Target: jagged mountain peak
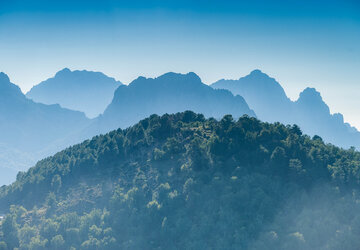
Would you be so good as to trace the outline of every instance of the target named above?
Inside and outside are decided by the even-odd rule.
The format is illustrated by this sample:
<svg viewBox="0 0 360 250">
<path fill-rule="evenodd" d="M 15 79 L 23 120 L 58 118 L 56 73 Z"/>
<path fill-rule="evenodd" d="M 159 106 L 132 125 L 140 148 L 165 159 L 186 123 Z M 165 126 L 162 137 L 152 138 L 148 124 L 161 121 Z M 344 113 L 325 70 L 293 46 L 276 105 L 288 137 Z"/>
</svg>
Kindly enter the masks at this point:
<svg viewBox="0 0 360 250">
<path fill-rule="evenodd" d="M 302 91 L 299 96 L 299 100 L 305 99 L 310 100 L 308 99 L 315 100 L 321 100 L 322 102 L 322 98 L 320 92 L 313 88 L 308 87 Z"/>
<path fill-rule="evenodd" d="M 280 84 L 276 80 L 276 79 L 271 77 L 265 73 L 258 69 L 252 71 L 247 75 L 236 80 L 232 80 L 222 79 L 212 84 L 213 88 L 223 88 L 228 89 L 235 94 L 245 95 L 244 91 L 247 92 L 251 89 L 257 93 L 257 94 L 264 93 L 267 95 L 270 95 L 269 91 L 273 92 L 274 91 L 282 98 L 286 97 L 284 90 Z"/>
<path fill-rule="evenodd" d="M 8 98 L 17 96 L 19 98 L 25 98 L 20 88 L 16 85 L 12 83 L 11 83 L 10 79 L 6 73 L 0 72 L 0 96 L 2 96 L 2 98 Z"/>
<path fill-rule="evenodd" d="M 272 79 L 274 78 L 270 78 L 266 73 L 263 73 L 260 69 L 256 69 L 252 71 L 251 71 L 249 75 L 246 76 L 249 77 L 254 77 L 259 78 L 257 77 L 268 78 Z"/>
<path fill-rule="evenodd" d="M 303 90 L 300 94 L 300 97 L 305 96 L 320 98 L 321 98 L 321 96 L 320 92 L 316 90 L 316 88 L 307 87 L 307 88 Z"/>
<path fill-rule="evenodd" d="M 247 75 L 245 76 L 240 78 L 239 80 L 248 84 L 255 84 L 263 87 L 266 86 L 274 88 L 274 87 L 280 89 L 280 88 L 283 90 L 281 86 L 276 80 L 276 79 L 271 77 L 265 73 L 258 69 L 256 69 L 252 71 Z"/>
<path fill-rule="evenodd" d="M 308 87 L 301 92 L 298 99 L 296 103 L 302 107 L 306 107 L 306 110 L 310 113 L 317 113 L 323 115 L 330 115 L 330 110 L 328 106 L 323 100 L 320 93 L 314 88 L 312 88 Z"/>
<path fill-rule="evenodd" d="M 66 75 L 72 72 L 69 68 L 65 68 L 59 71 L 55 74 L 55 77 L 58 77 Z"/>
<path fill-rule="evenodd" d="M 181 112 L 187 110 L 191 110 L 203 114 L 207 117 L 219 118 L 226 114 L 233 114 L 235 118 L 247 114 L 251 116 L 255 116 L 255 114 L 249 107 L 246 102 L 242 97 L 232 95 L 230 91 L 224 90 L 215 90 L 202 82 L 199 76 L 192 72 L 185 74 L 170 72 L 155 78 L 151 78 L 139 77 L 127 86 L 121 86 L 116 90 L 112 101 L 105 111 L 100 122 L 102 131 L 119 127 L 126 127 L 133 124 L 137 121 L 152 114 L 160 114 Z"/>
<path fill-rule="evenodd" d="M 233 94 L 242 96 L 253 110 L 254 109 L 259 118 L 264 120 L 273 122 L 278 121 L 283 121 L 282 116 L 285 111 L 285 107 L 291 105 L 291 101 L 286 95 L 285 91 L 275 79 L 270 77 L 259 69 L 255 69 L 249 74 L 237 80 L 221 80 L 211 85 L 216 89 L 225 89 L 230 90 Z M 274 114 L 273 111 L 275 109 L 282 110 Z"/>
<path fill-rule="evenodd" d="M 260 119 L 269 122 L 281 122 L 287 124 L 298 124 L 305 133 L 311 135 L 320 135 L 325 141 L 330 142 L 343 147 L 348 147 L 352 145 L 359 147 L 360 137 L 360 133 L 354 128 L 344 122 L 344 117 L 340 114 L 331 114 L 330 109 L 323 99 L 319 91 L 314 88 L 306 88 L 300 94 L 298 100 L 294 102 L 289 99 L 281 85 L 273 78 L 264 73 L 260 70 L 256 69 L 248 75 L 237 80 L 220 80 L 211 86 L 218 89 L 229 89 L 232 93 L 242 95 L 248 104 L 255 112 Z"/>
<path fill-rule="evenodd" d="M 122 83 L 111 77 L 106 76 L 104 73 L 84 70 L 76 70 L 72 71 L 68 68 L 64 68 L 55 74 L 55 76 L 44 81 L 35 86 L 27 93 L 27 97 L 37 102 L 40 102 L 46 104 L 59 104 L 63 107 L 70 109 L 84 112 L 88 117 L 93 118 L 97 116 L 103 112 L 112 99 L 115 91 Z"/>
<path fill-rule="evenodd" d="M 101 72 L 85 70 L 73 70 L 73 71 L 68 68 L 64 68 L 56 73 L 54 77 L 49 79 L 44 82 L 46 82 L 52 79 L 64 79 L 68 81 L 63 83 L 68 84 L 87 84 L 99 81 L 107 82 L 110 81 L 116 82 L 119 85 L 123 84 L 113 78 L 108 76 Z M 85 80 L 85 82 L 81 82 L 80 80 Z"/>
<path fill-rule="evenodd" d="M 141 85 L 142 84 L 146 83 L 146 84 L 155 82 L 167 84 L 178 83 L 186 83 L 190 84 L 194 83 L 198 83 L 202 84 L 201 80 L 199 76 L 193 72 L 190 72 L 186 74 L 177 73 L 173 72 L 169 72 L 155 78 L 148 78 L 141 76 L 136 79 L 129 84 L 129 86 Z"/>
<path fill-rule="evenodd" d="M 157 79 L 168 80 L 179 79 L 189 81 L 201 82 L 201 80 L 199 76 L 193 72 L 190 72 L 186 74 L 177 73 L 173 72 L 168 72 L 158 77 Z"/>
<path fill-rule="evenodd" d="M 6 83 L 10 82 L 10 80 L 8 76 L 8 75 L 3 72 L 0 72 L 0 84 L 5 82 Z"/>
</svg>

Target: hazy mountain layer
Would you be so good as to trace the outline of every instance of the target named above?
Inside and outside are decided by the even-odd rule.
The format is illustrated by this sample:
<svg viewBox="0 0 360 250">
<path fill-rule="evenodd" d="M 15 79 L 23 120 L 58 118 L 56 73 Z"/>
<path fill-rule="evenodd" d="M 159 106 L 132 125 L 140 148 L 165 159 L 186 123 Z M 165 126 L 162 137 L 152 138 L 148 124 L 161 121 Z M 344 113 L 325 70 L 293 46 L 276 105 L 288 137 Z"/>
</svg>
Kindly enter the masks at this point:
<svg viewBox="0 0 360 250">
<path fill-rule="evenodd" d="M 0 246 L 4 249 L 123 249 L 291 249 L 305 249 L 359 249 L 360 195 L 360 153 L 352 150 L 343 150 L 331 145 L 325 145 L 321 139 L 303 135 L 297 126 L 263 123 L 254 118 L 244 117 L 235 122 L 230 115 L 219 121 L 189 112 L 172 115 L 152 116 L 125 130 L 119 129 L 76 145 L 42 161 L 25 173 L 19 174 L 17 181 L 10 186 L 0 188 L 0 212 L 9 213 L 0 224 Z"/>
<path fill-rule="evenodd" d="M 215 90 L 201 82 L 201 79 L 194 73 L 182 74 L 168 73 L 156 78 L 148 78 L 140 77 L 132 82 L 127 86 L 120 86 L 116 91 L 112 101 L 105 111 L 103 115 L 99 117 L 90 130 L 93 135 L 106 132 L 120 127 L 125 128 L 152 114 L 156 114 L 161 115 L 167 113 L 173 113 L 190 110 L 204 114 L 207 117 L 220 118 L 226 114 L 231 114 L 235 117 L 239 117 L 245 114 L 252 116 L 256 115 L 249 107 L 244 99 L 240 96 L 233 96 L 230 91 L 224 90 Z"/>
<path fill-rule="evenodd" d="M 29 98 L 37 102 L 48 104 L 60 104 L 62 107 L 84 112 L 88 117 L 93 118 L 103 113 L 106 108 L 113 98 L 114 92 L 121 84 L 121 83 L 99 72 L 83 71 L 71 71 L 66 68 L 57 73 L 53 78 L 48 79 L 33 87 L 26 95 Z"/>
<path fill-rule="evenodd" d="M 58 105 L 48 105 L 36 103 L 31 100 L 27 99 L 18 87 L 10 82 L 9 78 L 4 73 L 0 73 L 0 144 L 3 149 L 0 155 L 0 167 L 3 167 L 4 171 L 9 168 L 24 170 L 33 165 L 36 161 L 69 145 L 59 142 L 70 135 L 79 131 L 88 125 L 89 121 L 83 113 L 62 108 Z M 1 172 L 2 176 L 6 176 L 6 172 Z M 15 176 L 11 179 L 14 180 Z"/>
<path fill-rule="evenodd" d="M 8 78 L 4 76 L 2 82 L 2 94 L 3 94 L 0 120 L 4 120 L 0 125 L 1 131 L 5 131 L 0 136 L 0 143 L 7 147 L 7 151 L 0 156 L 0 163 L 7 168 L 20 169 L 25 169 L 33 164 L 42 157 L 47 156 L 69 145 L 74 144 L 98 134 L 107 132 L 120 127 L 125 128 L 154 113 L 158 114 L 171 113 L 188 110 L 204 113 L 208 117 L 219 118 L 226 114 L 231 114 L 237 117 L 247 114 L 251 116 L 255 116 L 254 112 L 250 109 L 243 98 L 239 96 L 233 96 L 229 90 L 215 90 L 201 82 L 200 78 L 192 72 L 185 75 L 169 73 L 154 79 L 138 78 L 128 86 L 123 85 L 118 88 L 112 101 L 102 116 L 90 122 L 82 113 L 64 109 L 57 105 L 47 105 L 33 102 L 25 97 L 17 86 L 11 84 Z M 63 97 L 89 107 L 98 105 L 97 101 L 92 101 L 88 97 L 94 94 L 103 101 L 102 94 L 95 89 L 107 86 L 109 95 L 111 88 L 120 84 L 100 73 L 81 71 L 72 71 L 65 69 L 56 74 L 54 78 L 47 80 L 36 86 L 27 95 L 39 101 L 54 103 Z M 13 158 L 13 149 L 18 150 L 18 158 Z M 38 94 L 49 101 L 41 100 L 34 98 Z M 91 88 L 84 88 L 85 81 Z M 29 153 L 31 158 L 22 158 Z M 90 100 L 91 104 L 87 104 Z"/>
<path fill-rule="evenodd" d="M 326 141 L 342 147 L 348 148 L 352 146 L 360 148 L 360 134 L 356 129 L 345 123 L 341 114 L 331 114 L 328 106 L 322 99 L 320 93 L 313 88 L 307 88 L 301 93 L 298 100 L 294 102 L 288 98 L 280 84 L 274 79 L 256 69 L 248 75 L 238 80 L 221 80 L 211 85 L 215 89 L 229 89 L 233 94 L 237 94 L 243 96 L 249 105 L 256 113 L 259 119 L 270 122 L 281 122 L 287 124 L 298 124 L 304 132 L 310 135 L 319 135 Z"/>
</svg>

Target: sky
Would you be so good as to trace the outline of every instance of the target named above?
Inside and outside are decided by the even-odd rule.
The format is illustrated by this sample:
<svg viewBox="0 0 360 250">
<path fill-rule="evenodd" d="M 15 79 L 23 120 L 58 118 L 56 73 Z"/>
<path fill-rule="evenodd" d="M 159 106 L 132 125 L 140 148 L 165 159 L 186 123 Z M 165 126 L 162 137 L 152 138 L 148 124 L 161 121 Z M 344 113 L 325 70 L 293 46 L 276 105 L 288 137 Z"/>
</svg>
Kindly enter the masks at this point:
<svg viewBox="0 0 360 250">
<path fill-rule="evenodd" d="M 126 84 L 139 76 L 154 77 L 170 71 L 183 73 L 194 72 L 200 76 L 204 83 L 210 84 L 220 79 L 238 79 L 255 69 L 259 69 L 278 80 L 292 100 L 296 100 L 300 92 L 307 87 L 315 87 L 333 112 L 339 112 L 343 114 L 346 121 L 360 129 L 360 1 L 308 0 L 267 1 L 261 0 L 246 1 L 182 0 L 127 1 L 57 0 L 50 1 L 38 0 L 0 0 L 0 71 L 7 73 L 12 82 L 20 86 L 25 93 L 33 86 L 50 77 L 63 68 L 100 71 Z"/>
</svg>

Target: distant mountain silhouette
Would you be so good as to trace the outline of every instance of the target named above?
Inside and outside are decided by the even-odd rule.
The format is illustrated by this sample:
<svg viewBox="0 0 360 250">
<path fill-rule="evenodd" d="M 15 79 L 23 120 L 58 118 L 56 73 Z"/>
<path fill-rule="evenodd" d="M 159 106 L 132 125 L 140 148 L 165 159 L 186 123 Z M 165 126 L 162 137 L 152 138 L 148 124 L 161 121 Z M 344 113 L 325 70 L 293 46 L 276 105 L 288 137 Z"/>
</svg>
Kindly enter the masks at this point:
<svg viewBox="0 0 360 250">
<path fill-rule="evenodd" d="M 84 71 L 72 71 L 65 69 L 56 74 L 56 76 L 36 86 L 27 94 L 30 98 L 32 94 L 50 98 L 49 102 L 61 102 L 50 100 L 53 97 L 64 101 L 61 105 L 65 106 L 66 101 L 76 100 L 85 108 L 87 103 L 91 106 L 91 101 L 96 89 L 100 89 L 104 86 L 118 86 L 107 108 L 104 100 L 96 99 L 105 93 L 97 95 L 93 102 L 105 109 L 104 113 L 91 120 L 86 117 L 84 113 L 63 108 L 58 104 L 48 105 L 35 102 L 27 98 L 16 85 L 12 84 L 6 74 L 0 72 L 0 185 L 14 180 L 17 171 L 26 169 L 43 157 L 48 156 L 68 146 L 102 133 L 108 132 L 114 129 L 128 127 L 153 114 L 175 113 L 189 110 L 203 114 L 207 117 L 220 118 L 227 114 L 231 114 L 235 119 L 243 115 L 256 116 L 263 121 L 272 122 L 278 121 L 287 124 L 298 124 L 305 134 L 321 136 L 325 141 L 344 147 L 356 146 L 360 148 L 360 134 L 356 129 L 345 123 L 342 114 L 331 114 L 329 108 L 315 89 L 307 88 L 300 95 L 298 100 L 294 102 L 287 97 L 282 87 L 277 81 L 258 70 L 253 71 L 249 75 L 238 80 L 221 80 L 215 83 L 211 87 L 203 83 L 195 73 L 182 74 L 168 73 L 156 78 L 139 77 L 127 86 L 120 83 L 100 73 Z M 106 91 L 110 96 L 110 87 L 105 87 Z M 83 87 L 86 81 L 91 88 Z M 55 92 L 63 91 L 61 95 Z M 100 109 L 95 112 L 101 113 Z"/>
<path fill-rule="evenodd" d="M 0 167 L 7 169 L 10 168 L 19 170 L 27 168 L 43 157 L 56 152 L 66 146 L 61 141 L 68 136 L 79 131 L 89 124 L 89 120 L 82 112 L 74 111 L 62 108 L 58 105 L 47 105 L 33 102 L 32 100 L 27 99 L 18 86 L 12 84 L 6 74 L 0 72 L 0 146 L 2 153 L 0 153 Z M 3 171 L 0 175 L 4 176 L 6 175 Z M 2 184 L 0 178 L 0 185 Z"/>
<path fill-rule="evenodd" d="M 121 83 L 113 78 L 107 76 L 100 72 L 84 71 L 71 71 L 66 68 L 57 73 L 53 78 L 48 79 L 33 87 L 26 95 L 29 98 L 37 102 L 48 104 L 60 104 L 62 107 L 84 112 L 88 117 L 93 118 L 103 113 L 105 109 L 112 100 L 114 92 L 121 84 Z"/>
<path fill-rule="evenodd" d="M 293 117 L 293 123 L 299 124 L 304 132 L 308 131 L 312 135 L 320 135 L 326 141 L 347 148 L 354 146 L 359 149 L 360 147 L 360 132 L 353 127 L 351 127 L 348 123 L 344 123 L 343 115 L 339 113 L 331 114 L 328 105 L 323 101 L 320 93 L 313 88 L 306 88 L 300 95 L 294 106 Z"/>
<path fill-rule="evenodd" d="M 274 79 L 263 73 L 259 70 L 254 70 L 247 76 L 243 77 L 238 80 L 220 80 L 211 85 L 214 89 L 228 89 L 233 93 L 243 96 L 251 108 L 253 108 L 259 119 L 269 122 L 279 122 L 287 124 L 296 124 L 300 126 L 304 133 L 311 135 L 319 135 L 326 141 L 345 148 L 352 146 L 360 148 L 360 133 L 355 128 L 344 122 L 342 114 L 331 114 L 328 105 L 322 99 L 321 94 L 313 88 L 306 88 L 300 95 L 297 101 L 293 102 L 286 95 L 280 84 Z"/>
<path fill-rule="evenodd" d="M 249 107 L 244 99 L 240 96 L 234 96 L 229 90 L 215 90 L 209 86 L 201 82 L 201 79 L 194 73 L 182 74 L 168 73 L 156 78 L 149 78 L 139 77 L 127 86 L 120 86 L 114 94 L 114 98 L 102 116 L 98 117 L 96 122 L 92 123 L 91 134 L 96 134 L 96 131 L 102 133 L 121 127 L 125 128 L 152 114 L 156 114 L 161 115 L 167 113 L 173 113 L 188 110 L 204 114 L 207 117 L 220 118 L 226 114 L 231 114 L 237 118 L 245 114 L 252 116 L 256 115 Z"/>
<path fill-rule="evenodd" d="M 216 89 L 227 89 L 236 94 L 243 96 L 248 104 L 256 113 L 259 118 L 265 121 L 272 122 L 287 122 L 286 118 L 289 114 L 289 108 L 292 104 L 291 100 L 286 95 L 280 84 L 274 79 L 263 73 L 259 70 L 254 70 L 249 75 L 239 79 L 240 80 L 220 80 L 210 86 Z M 275 109 L 278 112 L 274 112 Z"/>
</svg>

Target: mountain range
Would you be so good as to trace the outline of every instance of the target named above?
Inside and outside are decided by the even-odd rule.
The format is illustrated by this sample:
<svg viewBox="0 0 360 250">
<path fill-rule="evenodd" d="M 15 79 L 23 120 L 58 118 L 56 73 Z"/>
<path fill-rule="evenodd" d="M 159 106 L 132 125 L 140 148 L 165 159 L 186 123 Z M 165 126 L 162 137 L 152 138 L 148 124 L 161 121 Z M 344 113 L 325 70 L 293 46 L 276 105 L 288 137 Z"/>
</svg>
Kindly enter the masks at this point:
<svg viewBox="0 0 360 250">
<path fill-rule="evenodd" d="M 139 77 L 128 85 L 118 85 L 109 104 L 100 115 L 92 119 L 87 118 L 85 113 L 64 108 L 59 104 L 42 104 L 27 98 L 5 73 L 0 74 L 0 184 L 14 183 L 0 187 L 0 249 L 255 249 L 358 249 L 360 226 L 360 153 L 353 148 L 345 149 L 340 147 L 359 146 L 359 132 L 344 121 L 341 114 L 332 114 L 316 88 L 306 88 L 296 101 L 290 101 L 280 83 L 258 70 L 238 80 L 221 80 L 208 87 L 195 73 L 182 74 L 167 73 L 156 78 Z M 99 73 L 64 69 L 53 78 L 62 79 L 64 74 L 73 79 L 75 75 L 90 75 Z M 72 84 L 64 84 L 64 93 L 72 93 Z M 46 90 L 51 83 L 44 81 L 41 87 Z M 99 80 L 95 89 L 102 86 Z"/>
<path fill-rule="evenodd" d="M 94 136 L 120 127 L 125 128 L 152 114 L 173 113 L 188 110 L 194 110 L 208 117 L 220 118 L 226 114 L 231 114 L 235 117 L 240 117 L 245 114 L 255 116 L 254 112 L 249 108 L 245 100 L 240 96 L 234 96 L 229 90 L 215 90 L 201 82 L 200 78 L 195 73 L 183 74 L 168 73 L 155 79 L 140 77 L 128 85 L 122 85 L 99 73 L 84 71 L 72 71 L 65 69 L 56 74 L 54 78 L 44 82 L 32 89 L 27 96 L 31 96 L 30 93 L 39 93 L 38 89 L 44 90 L 43 95 L 53 88 L 48 86 L 58 86 L 59 80 L 70 79 L 69 83 L 63 85 L 63 94 L 58 96 L 64 100 L 54 101 L 60 103 L 66 103 L 70 95 L 74 99 L 84 98 L 83 103 L 91 103 L 92 101 L 88 94 L 75 94 L 78 90 L 82 83 L 76 83 L 73 90 L 71 83 L 77 79 L 81 81 L 95 75 L 93 81 L 94 89 L 101 88 L 103 78 L 107 79 L 114 84 L 120 85 L 114 93 L 114 97 L 102 115 L 90 120 L 85 117 L 84 113 L 63 108 L 58 104 L 48 105 L 34 102 L 26 97 L 16 85 L 12 84 L 6 75 L 2 74 L 0 99 L 2 103 L 0 110 L 0 117 L 3 121 L 0 126 L 2 132 L 0 136 L 0 143 L 6 148 L 0 156 L 2 160 L 2 165 L 5 166 L 0 184 L 8 183 L 15 179 L 15 174 L 17 170 L 25 170 L 43 157 L 48 156 L 66 147 L 90 138 Z M 8 167 L 16 170 L 9 173 Z M 83 87 L 83 92 L 87 91 L 87 87 Z M 30 154 L 31 161 L 27 158 Z M 64 93 L 74 93 L 69 95 Z"/>
<path fill-rule="evenodd" d="M 0 184 L 8 183 L 15 179 L 17 171 L 26 169 L 42 158 L 50 155 L 68 146 L 75 144 L 99 134 L 104 134 L 114 129 L 127 127 L 153 114 L 175 113 L 190 110 L 218 119 L 225 115 L 230 114 L 237 119 L 245 114 L 269 122 L 280 122 L 286 124 L 298 124 L 303 132 L 312 136 L 319 135 L 323 140 L 345 148 L 352 146 L 359 147 L 360 143 L 360 134 L 356 129 L 345 123 L 341 114 L 331 114 L 328 106 L 322 99 L 320 93 L 312 88 L 305 89 L 296 101 L 291 101 L 286 95 L 284 90 L 276 80 L 257 70 L 238 80 L 221 80 L 209 86 L 203 83 L 195 73 L 182 74 L 172 73 L 167 73 L 156 78 L 139 77 L 128 85 L 123 85 L 119 82 L 98 72 L 82 71 L 72 71 L 64 68 L 53 77 L 36 86 L 25 96 L 17 86 L 11 83 L 6 74 L 0 73 L 0 130 L 0 146 L 1 150 L 0 159 L 1 177 Z M 70 110 L 62 107 L 67 103 L 75 109 L 95 114 L 102 113 L 95 118 L 90 120 L 82 112 Z M 50 105 L 34 102 L 40 98 L 48 98 L 48 103 L 59 103 Z M 93 98 L 95 92 L 100 93 L 103 86 L 107 86 L 99 97 L 104 97 L 106 92 L 106 98 Z M 92 108 L 92 104 L 100 108 L 96 111 Z M 70 100 L 76 100 L 72 105 Z M 55 97 L 55 101 L 50 100 Z"/>
<path fill-rule="evenodd" d="M 100 72 L 95 72 L 83 70 L 83 71 L 76 70 L 72 71 L 66 68 L 56 73 L 54 77 L 46 80 L 34 86 L 26 95 L 28 98 L 40 103 L 49 104 L 58 104 L 62 107 L 78 111 L 84 112 L 89 118 L 93 118 L 103 113 L 107 106 L 112 100 L 114 92 L 121 85 L 121 82 L 117 81 L 113 78 L 107 76 Z"/>
<path fill-rule="evenodd" d="M 299 96 L 298 100 L 292 101 L 287 97 L 285 91 L 275 79 L 270 77 L 259 70 L 254 70 L 248 75 L 237 80 L 220 80 L 210 85 L 216 89 L 225 89 L 229 90 L 235 95 L 242 95 L 249 105 L 255 112 L 258 118 L 263 121 L 272 122 L 280 122 L 286 124 L 295 124 L 299 125 L 303 132 L 312 136 L 317 135 L 322 137 L 327 142 L 346 148 L 353 146 L 359 148 L 360 146 L 360 134 L 355 128 L 344 122 L 342 114 L 331 114 L 328 106 L 323 100 L 320 93 L 315 88 L 306 88 Z"/>
<path fill-rule="evenodd" d="M 226 114 L 230 114 L 237 118 L 245 114 L 251 116 L 257 116 L 249 107 L 244 99 L 238 95 L 234 96 L 229 90 L 215 90 L 202 82 L 200 78 L 194 73 L 182 74 L 172 73 L 168 73 L 156 78 L 151 78 L 139 77 L 127 86 L 121 86 L 115 91 L 113 99 L 102 115 L 98 117 L 92 125 L 95 130 L 91 132 L 93 135 L 107 132 L 117 128 L 125 128 L 134 124 L 140 120 L 145 118 L 153 114 L 161 115 L 167 113 L 169 114 L 189 110 L 203 114 L 207 117 L 211 117 L 219 119 Z"/>
<path fill-rule="evenodd" d="M 75 133 L 87 126 L 90 120 L 81 112 L 71 110 L 62 108 L 58 105 L 47 105 L 35 102 L 27 98 L 21 91 L 19 87 L 12 83 L 6 74 L 0 72 L 0 146 L 5 149 L 0 155 L 0 166 L 5 170 L 1 174 L 0 184 L 9 183 L 6 169 L 25 170 L 32 165 L 38 160 L 70 145 L 63 145 L 61 141 L 68 136 Z M 10 179 L 14 180 L 15 176 Z"/>
<path fill-rule="evenodd" d="M 204 115 L 189 111 L 163 116 L 153 115 L 126 129 L 118 129 L 75 145 L 41 161 L 26 172 L 21 172 L 14 183 L 0 188 L 0 215 L 6 214 L 5 218 L 0 217 L 0 248 L 5 249 L 131 249 L 222 249 L 277 250 L 281 249 L 308 250 L 345 249 L 354 250 L 359 249 L 360 209 L 360 170 L 360 152 L 342 149 L 324 142 L 318 137 L 312 138 L 301 133 L 297 126 L 288 126 L 278 123 L 267 123 L 245 116 L 235 120 L 229 114 L 219 120 L 205 119 Z"/>
</svg>

